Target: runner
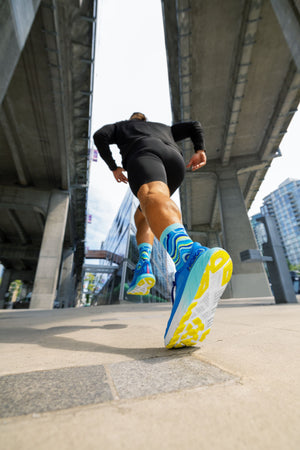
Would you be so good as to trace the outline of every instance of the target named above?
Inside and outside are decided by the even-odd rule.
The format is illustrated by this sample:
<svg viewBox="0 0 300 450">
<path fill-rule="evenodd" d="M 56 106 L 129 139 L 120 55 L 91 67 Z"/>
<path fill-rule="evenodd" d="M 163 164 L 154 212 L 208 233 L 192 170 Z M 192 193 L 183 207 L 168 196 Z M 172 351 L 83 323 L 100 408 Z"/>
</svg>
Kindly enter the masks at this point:
<svg viewBox="0 0 300 450">
<path fill-rule="evenodd" d="M 136 236 L 139 252 L 139 260 L 135 269 L 133 278 L 127 293 L 139 295 L 147 295 L 156 282 L 152 270 L 150 260 L 154 236 L 158 238 L 175 263 L 176 272 L 175 276 L 176 294 L 165 334 L 165 344 L 168 348 L 194 345 L 205 338 L 210 330 L 216 306 L 231 277 L 232 269 L 232 262 L 227 252 L 220 248 L 208 248 L 191 240 L 182 224 L 181 214 L 177 206 L 170 197 L 181 184 L 185 174 L 185 164 L 181 151 L 175 142 L 188 138 L 192 140 L 195 152 L 186 167 L 195 171 L 207 164 L 202 125 L 196 121 L 177 123 L 170 127 L 164 124 L 147 121 L 145 115 L 137 111 L 127 120 L 104 126 L 94 134 L 94 141 L 100 155 L 113 173 L 117 182 L 128 182 L 133 193 L 139 200 L 140 204 L 135 214 Z M 119 147 L 122 159 L 122 167 L 117 166 L 109 146 L 114 143 Z M 123 173 L 127 171 L 128 177 Z"/>
</svg>

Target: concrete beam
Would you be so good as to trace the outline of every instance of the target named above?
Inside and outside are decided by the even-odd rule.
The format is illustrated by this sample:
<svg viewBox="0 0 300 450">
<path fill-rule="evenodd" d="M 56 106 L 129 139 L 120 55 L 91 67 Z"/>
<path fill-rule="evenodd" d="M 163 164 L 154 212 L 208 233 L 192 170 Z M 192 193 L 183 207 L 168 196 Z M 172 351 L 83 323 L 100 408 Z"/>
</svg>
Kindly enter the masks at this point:
<svg viewBox="0 0 300 450">
<path fill-rule="evenodd" d="M 7 186 L 0 186 L 0 207 L 9 209 L 26 210 L 31 209 L 42 214 L 42 215 L 46 217 L 51 191 L 44 191 L 33 188 L 27 188 Z"/>
<path fill-rule="evenodd" d="M 230 100 L 230 108 L 227 121 L 222 148 L 223 149 L 221 158 L 223 165 L 227 165 L 230 159 L 232 147 L 235 139 L 236 129 L 239 121 L 239 117 L 242 106 L 243 99 L 248 80 L 248 73 L 251 63 L 252 51 L 255 44 L 255 38 L 260 18 L 262 0 L 253 0 L 250 2 L 245 2 L 244 20 L 241 27 L 240 37 L 239 41 L 240 45 L 238 49 L 234 66 L 233 82 L 234 86 L 232 96 Z"/>
<path fill-rule="evenodd" d="M 262 138 L 260 147 L 257 153 L 258 159 L 268 161 L 277 156 L 279 145 L 297 109 L 300 98 L 300 73 L 296 71 L 295 62 L 291 62 L 278 99 L 268 126 Z M 255 196 L 268 169 L 268 165 L 264 168 L 261 168 L 250 175 L 246 186 L 244 190 L 244 197 L 247 208 L 249 208 Z"/>
<path fill-rule="evenodd" d="M 124 259 L 123 257 L 109 251 L 105 250 L 88 250 L 85 257 L 87 259 L 103 259 L 111 261 L 117 264 L 120 264 L 123 260 Z"/>
<path fill-rule="evenodd" d="M 10 100 L 7 95 L 3 102 L 0 111 L 0 122 L 4 132 L 6 139 L 9 144 L 10 151 L 13 159 L 20 184 L 24 186 L 28 185 L 30 183 L 30 179 L 29 172 L 26 166 L 26 163 L 23 156 L 24 152 L 22 148 L 22 140 L 19 139 L 18 127 L 17 122 L 14 116 L 13 108 Z"/>
<path fill-rule="evenodd" d="M 273 155 L 263 160 L 261 160 L 256 154 L 251 156 L 244 156 L 232 157 L 230 160 L 230 165 L 227 167 L 238 173 L 254 172 L 270 165 Z M 194 178 L 198 176 L 201 177 L 205 173 L 212 173 L 216 174 L 222 171 L 224 167 L 219 159 L 212 159 L 207 162 L 208 163 L 197 172 L 187 171 L 185 176 L 188 178 Z"/>
<path fill-rule="evenodd" d="M 28 0 L 25 2 L 20 2 L 9 0 L 3 0 L 0 4 L 0 27 L 1 31 L 0 50 L 0 65 L 1 69 L 0 76 L 0 103 L 1 105 L 12 77 L 33 22 L 41 0 Z"/>
<path fill-rule="evenodd" d="M 24 282 L 31 282 L 33 283 L 35 272 L 32 270 L 11 270 L 11 281 L 18 280 L 18 279 L 23 281 Z"/>
<path fill-rule="evenodd" d="M 280 25 L 290 51 L 293 58 L 298 71 L 300 72 L 300 27 L 299 16 L 295 14 L 295 11 L 291 4 L 294 3 L 290 0 L 270 0 L 278 21 Z"/>
<path fill-rule="evenodd" d="M 173 121 L 177 122 L 181 120 L 180 95 L 180 87 L 178 73 L 179 73 L 178 42 L 177 35 L 178 37 L 178 28 L 177 17 L 176 2 L 172 1 L 162 0 L 162 7 L 164 26 L 166 46 L 167 49 L 168 71 L 170 86 L 171 87 L 170 92 Z"/>
<path fill-rule="evenodd" d="M 69 67 L 71 64 L 69 51 L 63 46 L 69 44 L 62 32 L 62 18 L 65 12 L 65 5 L 61 4 L 58 6 L 55 0 L 50 0 L 49 4 L 50 8 L 42 6 L 41 12 L 44 24 L 51 23 L 51 33 L 45 30 L 45 39 L 47 47 L 52 49 L 52 56 L 49 55 L 49 69 L 53 95 L 55 116 L 60 125 L 57 129 L 57 139 L 60 150 L 60 162 L 61 166 L 60 181 L 62 189 L 69 189 L 70 185 L 70 173 L 69 148 L 72 138 L 70 134 L 70 118 L 68 115 L 71 108 L 69 102 L 69 97 L 67 94 L 68 89 L 72 90 L 69 84 L 71 78 L 66 76 L 69 71 Z"/>
<path fill-rule="evenodd" d="M 28 245 L 20 247 L 13 244 L 4 244 L 0 245 L 0 255 L 1 259 L 6 260 L 18 260 L 33 261 L 37 261 L 39 256 L 39 253 L 40 249 L 30 245 L 28 247 Z"/>
<path fill-rule="evenodd" d="M 83 272 L 94 273 L 108 273 L 110 274 L 114 272 L 118 269 L 118 266 L 102 265 L 101 264 L 93 265 L 84 264 L 83 267 Z"/>
<path fill-rule="evenodd" d="M 4 232 L 0 229 L 0 243 L 6 242 L 7 238 Z"/>
<path fill-rule="evenodd" d="M 271 118 L 270 118 L 268 126 L 263 137 L 262 138 L 260 147 L 257 155 L 261 160 L 265 160 L 277 151 L 291 120 L 298 105 L 300 97 L 300 74 L 296 70 L 295 66 L 292 61 L 289 67 L 279 96 Z M 292 109 L 293 113 L 290 113 Z"/>
<path fill-rule="evenodd" d="M 8 216 L 20 239 L 20 240 L 23 245 L 29 243 L 30 239 L 25 230 L 15 210 L 12 210 L 10 208 L 7 212 Z"/>
</svg>

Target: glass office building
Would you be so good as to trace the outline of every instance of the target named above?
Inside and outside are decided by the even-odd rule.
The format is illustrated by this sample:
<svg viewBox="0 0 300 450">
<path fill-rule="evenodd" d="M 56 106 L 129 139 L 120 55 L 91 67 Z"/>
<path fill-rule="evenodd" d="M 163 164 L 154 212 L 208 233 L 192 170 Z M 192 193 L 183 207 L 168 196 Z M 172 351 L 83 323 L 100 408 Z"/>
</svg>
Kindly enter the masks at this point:
<svg viewBox="0 0 300 450">
<path fill-rule="evenodd" d="M 109 258 L 99 263 L 103 268 L 103 272 L 96 290 L 97 294 L 96 301 L 99 304 L 112 304 L 126 301 L 133 302 L 166 302 L 170 301 L 171 288 L 175 270 L 173 263 L 168 254 L 156 238 L 155 239 L 152 252 L 151 261 L 153 272 L 156 278 L 156 285 L 151 289 L 150 294 L 146 296 L 132 295 L 127 294 L 128 288 L 133 276 L 133 272 L 139 256 L 135 235 L 136 230 L 134 222 L 134 214 L 139 203 L 129 189 L 126 194 L 109 232 L 107 237 L 100 248 L 108 252 Z"/>
<path fill-rule="evenodd" d="M 259 220 L 262 216 L 263 215 L 259 213 L 252 216 L 250 220 L 256 239 L 259 249 L 263 255 L 263 243 L 266 243 L 268 239 L 267 240 L 267 235 L 264 224 Z"/>
<path fill-rule="evenodd" d="M 300 180 L 288 179 L 278 186 L 280 187 L 271 193 L 263 199 L 263 205 L 260 212 L 264 215 L 269 215 L 274 217 L 286 257 L 290 264 L 296 265 L 300 265 Z"/>
</svg>

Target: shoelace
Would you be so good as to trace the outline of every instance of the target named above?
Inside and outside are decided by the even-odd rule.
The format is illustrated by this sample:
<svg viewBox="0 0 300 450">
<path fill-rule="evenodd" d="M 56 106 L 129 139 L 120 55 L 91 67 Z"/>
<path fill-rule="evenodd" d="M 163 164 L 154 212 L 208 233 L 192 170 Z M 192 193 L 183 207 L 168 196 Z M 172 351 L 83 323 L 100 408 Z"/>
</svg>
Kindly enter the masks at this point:
<svg viewBox="0 0 300 450">
<path fill-rule="evenodd" d="M 200 254 L 204 252 L 204 249 L 202 248 L 198 248 L 200 249 L 197 249 L 195 253 L 191 256 L 193 257 L 189 257 L 188 262 L 189 263 L 187 269 L 190 271 L 196 259 L 199 255 Z"/>
<path fill-rule="evenodd" d="M 173 287 L 172 285 L 171 295 L 172 305 L 174 305 L 176 292 L 176 283 L 177 282 L 173 281 Z"/>
</svg>

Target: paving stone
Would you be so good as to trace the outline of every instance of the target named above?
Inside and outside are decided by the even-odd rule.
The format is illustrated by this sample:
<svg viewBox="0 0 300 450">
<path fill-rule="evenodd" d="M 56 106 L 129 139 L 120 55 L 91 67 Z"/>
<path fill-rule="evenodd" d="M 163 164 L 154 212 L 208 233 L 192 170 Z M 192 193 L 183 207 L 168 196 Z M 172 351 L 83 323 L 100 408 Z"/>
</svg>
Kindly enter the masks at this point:
<svg viewBox="0 0 300 450">
<path fill-rule="evenodd" d="M 162 393 L 164 393 L 227 382 L 237 378 L 230 374 L 216 367 L 191 357 L 158 357 L 149 359 L 111 364 L 109 368 L 114 384 L 120 398 L 135 398 Z"/>
<path fill-rule="evenodd" d="M 98 366 L 90 366 L 60 369 L 45 371 L 38 371 L 29 373 L 10 375 L 0 377 L 0 417 L 16 416 L 33 413 L 38 413 L 63 409 L 85 405 L 105 402 L 113 399 L 112 393 L 108 384 L 104 367 L 100 365 Z"/>
<path fill-rule="evenodd" d="M 112 401 L 114 397 L 111 391 L 103 365 L 77 367 L 10 375 L 0 377 L 0 417 L 9 417 L 71 408 L 75 407 Z M 119 399 L 137 398 L 157 394 L 164 393 L 227 382 L 235 379 L 235 377 L 211 365 L 191 357 L 159 357 L 141 360 L 116 363 L 107 366 Z"/>
</svg>

